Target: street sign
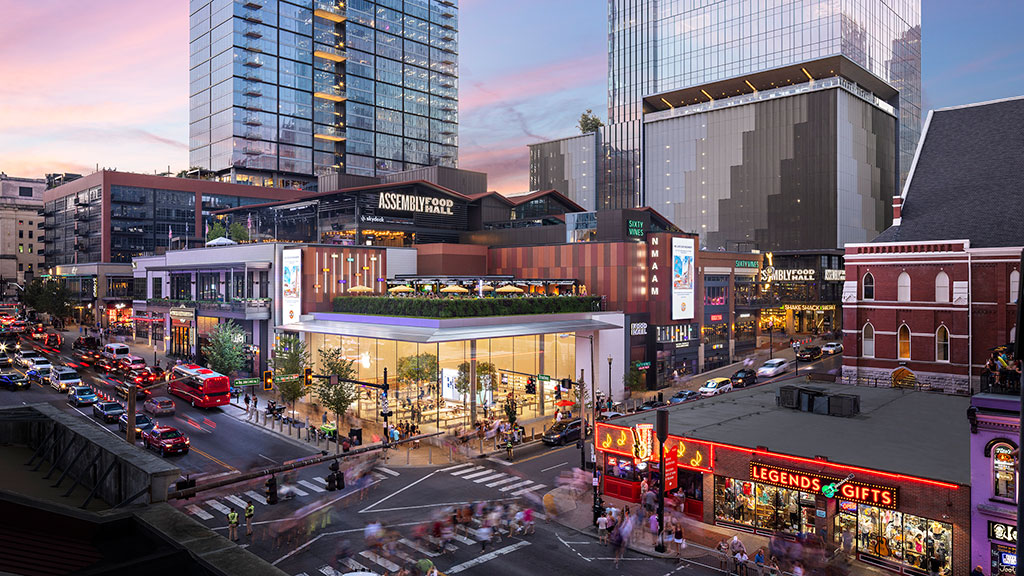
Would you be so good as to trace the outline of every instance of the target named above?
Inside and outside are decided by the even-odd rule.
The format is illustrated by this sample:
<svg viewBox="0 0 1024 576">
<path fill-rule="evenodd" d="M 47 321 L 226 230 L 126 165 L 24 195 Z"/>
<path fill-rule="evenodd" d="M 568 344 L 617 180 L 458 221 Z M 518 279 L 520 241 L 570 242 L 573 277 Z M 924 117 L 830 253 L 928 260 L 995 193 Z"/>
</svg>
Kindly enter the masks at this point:
<svg viewBox="0 0 1024 576">
<path fill-rule="evenodd" d="M 300 374 L 289 374 L 287 375 L 281 375 L 276 377 L 275 380 L 278 382 L 285 382 L 299 380 L 303 376 Z"/>
<path fill-rule="evenodd" d="M 242 378 L 234 380 L 233 385 L 236 386 L 242 386 L 255 385 L 259 383 L 259 378 Z"/>
<path fill-rule="evenodd" d="M 545 382 L 550 381 L 550 376 L 545 374 L 538 374 L 538 379 Z"/>
</svg>

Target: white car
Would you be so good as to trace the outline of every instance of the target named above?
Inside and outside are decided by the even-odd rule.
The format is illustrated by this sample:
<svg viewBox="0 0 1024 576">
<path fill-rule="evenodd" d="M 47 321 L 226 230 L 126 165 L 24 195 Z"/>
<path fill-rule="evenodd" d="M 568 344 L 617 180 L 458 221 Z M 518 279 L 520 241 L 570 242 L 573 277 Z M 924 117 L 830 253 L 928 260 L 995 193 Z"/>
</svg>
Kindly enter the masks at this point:
<svg viewBox="0 0 1024 576">
<path fill-rule="evenodd" d="M 20 350 L 16 355 L 16 361 L 18 365 L 25 368 L 29 368 L 34 360 L 43 358 L 42 354 L 33 348 Z"/>
<path fill-rule="evenodd" d="M 714 378 L 709 380 L 702 386 L 698 389 L 698 393 L 702 396 L 712 396 L 733 391 L 733 386 L 731 380 L 728 378 Z"/>
<path fill-rule="evenodd" d="M 822 345 L 822 350 L 823 354 L 832 355 L 839 354 L 843 352 L 843 347 L 841 343 L 835 342 L 830 342 Z"/>
<path fill-rule="evenodd" d="M 48 375 L 49 371 L 52 367 L 52 364 L 48 358 L 43 357 L 39 357 L 28 360 L 26 367 L 29 370 L 46 370 Z"/>
<path fill-rule="evenodd" d="M 757 377 L 773 377 L 787 372 L 790 368 L 790 362 L 784 359 L 778 358 L 766 361 L 757 371 Z"/>
</svg>

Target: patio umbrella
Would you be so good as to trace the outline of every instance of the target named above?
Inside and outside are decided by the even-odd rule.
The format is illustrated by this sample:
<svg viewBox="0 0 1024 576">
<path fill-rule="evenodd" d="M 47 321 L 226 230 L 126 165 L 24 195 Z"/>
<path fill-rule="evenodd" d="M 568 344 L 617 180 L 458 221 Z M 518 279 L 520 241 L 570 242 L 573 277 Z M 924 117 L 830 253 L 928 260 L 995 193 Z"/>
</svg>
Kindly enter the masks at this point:
<svg viewBox="0 0 1024 576">
<path fill-rule="evenodd" d="M 512 285 L 506 285 L 496 289 L 496 293 L 523 293 L 523 289 Z"/>
<path fill-rule="evenodd" d="M 372 292 L 372 288 L 365 286 L 360 285 L 351 286 L 348 290 L 348 292 L 357 293 L 361 293 Z"/>
<path fill-rule="evenodd" d="M 439 291 L 445 293 L 467 293 L 470 291 L 464 287 L 453 285 L 449 285 Z"/>
<path fill-rule="evenodd" d="M 494 289 L 494 287 L 490 285 L 486 285 L 486 284 L 481 287 L 482 291 L 486 292 L 493 291 Z"/>
<path fill-rule="evenodd" d="M 578 404 L 579 403 L 569 400 L 558 400 L 560 401 L 556 402 L 556 406 L 561 407 L 574 406 Z"/>
<path fill-rule="evenodd" d="M 388 293 L 410 293 L 416 291 L 412 288 L 405 285 L 396 286 L 388 289 Z"/>
</svg>

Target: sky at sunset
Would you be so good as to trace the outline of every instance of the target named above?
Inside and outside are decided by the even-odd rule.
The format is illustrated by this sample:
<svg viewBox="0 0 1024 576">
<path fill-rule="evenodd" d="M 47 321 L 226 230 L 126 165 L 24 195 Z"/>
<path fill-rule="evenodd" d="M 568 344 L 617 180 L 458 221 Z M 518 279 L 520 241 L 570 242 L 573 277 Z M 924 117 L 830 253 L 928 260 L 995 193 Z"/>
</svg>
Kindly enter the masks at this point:
<svg viewBox="0 0 1024 576">
<path fill-rule="evenodd" d="M 92 172 L 97 166 L 147 173 L 188 167 L 188 1 L 102 0 L 75 2 L 68 0 L 0 0 L 0 78 L 0 171 L 23 177 L 40 177 L 49 172 Z M 528 144 L 573 134 L 580 113 L 590 107 L 604 119 L 606 112 L 606 0 L 461 0 L 460 4 L 460 167 L 489 173 L 489 188 L 508 193 L 528 189 Z M 1024 94 L 1024 44 L 1017 35 L 1018 24 L 1024 21 L 1024 2 L 1013 0 L 923 0 L 923 93 L 925 110 Z"/>
</svg>

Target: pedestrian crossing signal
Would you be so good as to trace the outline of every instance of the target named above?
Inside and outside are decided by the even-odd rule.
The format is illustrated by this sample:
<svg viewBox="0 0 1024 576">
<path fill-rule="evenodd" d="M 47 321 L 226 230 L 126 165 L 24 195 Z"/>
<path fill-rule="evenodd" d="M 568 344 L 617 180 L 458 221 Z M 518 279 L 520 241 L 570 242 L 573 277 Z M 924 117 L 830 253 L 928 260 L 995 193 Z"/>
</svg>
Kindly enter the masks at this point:
<svg viewBox="0 0 1024 576">
<path fill-rule="evenodd" d="M 305 387 L 308 387 L 312 385 L 312 368 L 306 367 L 303 373 L 303 382 Z"/>
<path fill-rule="evenodd" d="M 273 374 L 271 370 L 266 370 L 263 374 L 263 391 L 271 391 L 273 388 Z"/>
</svg>

